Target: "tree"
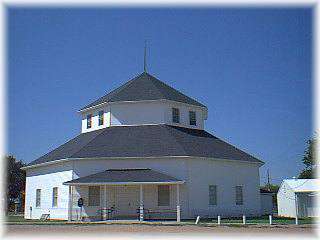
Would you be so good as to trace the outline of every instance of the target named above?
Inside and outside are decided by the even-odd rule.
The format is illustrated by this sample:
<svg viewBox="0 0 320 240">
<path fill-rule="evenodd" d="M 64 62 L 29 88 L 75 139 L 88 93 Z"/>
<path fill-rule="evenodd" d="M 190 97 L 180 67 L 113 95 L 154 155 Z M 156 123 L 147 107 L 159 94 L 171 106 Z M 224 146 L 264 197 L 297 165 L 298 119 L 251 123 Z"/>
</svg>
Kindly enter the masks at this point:
<svg viewBox="0 0 320 240">
<path fill-rule="evenodd" d="M 25 188 L 25 178 L 26 180 L 25 172 L 20 168 L 26 165 L 22 161 L 18 161 L 12 156 L 6 156 L 5 158 L 7 166 L 7 174 L 6 178 L 7 180 L 6 184 L 7 186 L 6 190 L 7 200 L 7 211 L 13 210 L 12 209 L 14 205 L 14 201 L 19 198 L 21 202 L 23 199 Z"/>
<path fill-rule="evenodd" d="M 305 165 L 305 169 L 303 169 L 300 173 L 298 178 L 305 179 L 316 178 L 316 170 L 315 166 L 316 166 L 315 152 L 316 142 L 316 138 L 311 138 L 313 139 L 308 140 L 307 144 L 308 144 L 307 148 L 305 151 L 305 152 L 304 156 L 302 160 L 304 165 Z"/>
</svg>

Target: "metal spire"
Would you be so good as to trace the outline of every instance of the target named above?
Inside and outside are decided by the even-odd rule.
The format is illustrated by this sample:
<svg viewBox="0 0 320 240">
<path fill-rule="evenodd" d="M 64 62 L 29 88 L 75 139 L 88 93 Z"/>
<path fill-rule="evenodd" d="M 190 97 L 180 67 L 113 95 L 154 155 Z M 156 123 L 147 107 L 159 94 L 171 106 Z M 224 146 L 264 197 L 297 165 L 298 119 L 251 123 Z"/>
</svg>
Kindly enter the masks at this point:
<svg viewBox="0 0 320 240">
<path fill-rule="evenodd" d="M 145 74 L 147 71 L 146 66 L 147 68 L 146 64 L 147 66 L 146 61 L 146 57 L 147 45 L 147 41 L 145 40 L 144 55 L 144 70 Z"/>
</svg>

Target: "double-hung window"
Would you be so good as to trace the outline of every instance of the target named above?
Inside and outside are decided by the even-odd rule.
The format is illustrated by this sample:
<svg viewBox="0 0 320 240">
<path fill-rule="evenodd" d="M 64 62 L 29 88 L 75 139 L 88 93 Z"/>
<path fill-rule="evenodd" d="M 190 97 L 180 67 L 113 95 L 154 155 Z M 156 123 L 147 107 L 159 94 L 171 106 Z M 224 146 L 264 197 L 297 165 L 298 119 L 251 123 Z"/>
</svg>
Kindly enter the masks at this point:
<svg viewBox="0 0 320 240">
<path fill-rule="evenodd" d="M 178 108 L 172 108 L 172 122 L 175 123 L 180 123 L 180 112 Z"/>
<path fill-rule="evenodd" d="M 158 206 L 169 206 L 170 204 L 170 190 L 169 185 L 158 185 Z"/>
<path fill-rule="evenodd" d="M 36 189 L 36 207 L 40 207 L 41 205 L 41 189 Z"/>
<path fill-rule="evenodd" d="M 87 117 L 87 129 L 91 128 L 92 126 L 92 114 L 88 114 Z"/>
<path fill-rule="evenodd" d="M 189 124 L 195 126 L 196 126 L 196 112 L 194 111 L 189 111 Z"/>
<path fill-rule="evenodd" d="M 88 192 L 89 198 L 89 204 L 87 205 L 92 206 L 100 206 L 100 186 L 89 186 L 89 194 Z"/>
<path fill-rule="evenodd" d="M 217 205 L 217 186 L 215 185 L 209 185 L 209 206 L 210 204 L 212 206 Z"/>
<path fill-rule="evenodd" d="M 243 187 L 241 186 L 236 186 L 235 189 L 235 195 L 236 205 L 243 205 Z"/>
<path fill-rule="evenodd" d="M 52 205 L 53 207 L 57 207 L 58 205 L 58 187 L 54 187 L 52 193 Z"/>
</svg>

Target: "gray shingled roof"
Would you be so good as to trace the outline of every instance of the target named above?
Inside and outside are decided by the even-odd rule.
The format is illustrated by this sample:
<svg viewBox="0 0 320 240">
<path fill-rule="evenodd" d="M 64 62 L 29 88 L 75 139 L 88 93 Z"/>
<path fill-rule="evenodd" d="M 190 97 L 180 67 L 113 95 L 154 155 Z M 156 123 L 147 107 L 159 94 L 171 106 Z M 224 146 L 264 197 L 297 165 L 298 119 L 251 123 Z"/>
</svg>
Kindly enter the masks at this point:
<svg viewBox="0 0 320 240">
<path fill-rule="evenodd" d="M 194 129 L 165 125 L 142 125 L 140 126 L 115 126 L 81 134 L 47 154 L 30 163 L 28 166 L 39 164 L 61 159 L 73 158 L 120 157 L 151 157 L 174 156 L 189 156 L 206 157 L 224 159 L 239 160 L 253 162 L 262 162 L 256 158 L 240 150 L 203 130 Z"/>
<path fill-rule="evenodd" d="M 118 88 L 109 93 L 86 106 L 81 109 L 80 111 L 100 104 L 109 102 L 130 101 L 155 100 L 166 99 L 198 106 L 205 107 L 204 105 L 169 86 L 148 73 L 143 73 L 138 76 L 134 78 Z"/>
<path fill-rule="evenodd" d="M 103 183 L 112 183 L 119 182 L 123 183 L 136 182 L 170 182 L 174 183 L 177 182 L 181 182 L 181 180 L 162 173 L 160 173 L 151 169 L 110 169 L 105 171 L 83 177 L 69 181 L 63 183 L 67 185 L 78 184 Z"/>
</svg>

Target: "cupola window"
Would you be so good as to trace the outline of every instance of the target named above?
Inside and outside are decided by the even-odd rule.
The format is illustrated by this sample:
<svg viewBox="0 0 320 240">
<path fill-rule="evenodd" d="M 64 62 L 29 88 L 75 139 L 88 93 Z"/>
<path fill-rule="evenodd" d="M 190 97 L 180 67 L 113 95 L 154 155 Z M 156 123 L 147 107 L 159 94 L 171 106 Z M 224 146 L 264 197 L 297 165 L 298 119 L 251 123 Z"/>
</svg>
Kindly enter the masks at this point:
<svg viewBox="0 0 320 240">
<path fill-rule="evenodd" d="M 87 129 L 91 128 L 92 126 L 92 114 L 88 114 L 87 117 Z"/>
<path fill-rule="evenodd" d="M 172 108 L 172 119 L 173 123 L 180 123 L 180 112 L 178 108 Z"/>
<path fill-rule="evenodd" d="M 194 111 L 189 111 L 189 121 L 190 125 L 196 126 L 196 112 Z"/>
<path fill-rule="evenodd" d="M 99 111 L 99 126 L 103 125 L 104 123 L 104 111 Z"/>
</svg>

